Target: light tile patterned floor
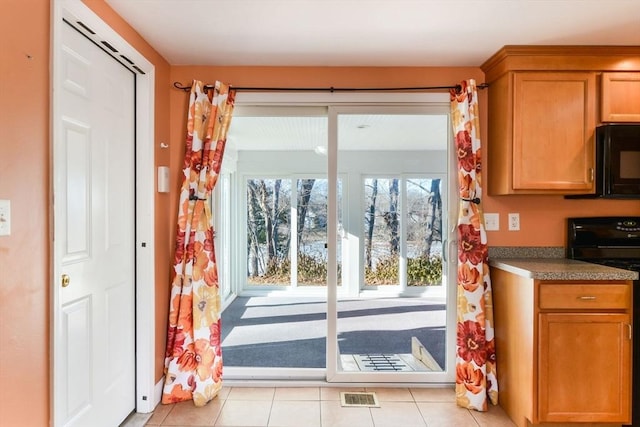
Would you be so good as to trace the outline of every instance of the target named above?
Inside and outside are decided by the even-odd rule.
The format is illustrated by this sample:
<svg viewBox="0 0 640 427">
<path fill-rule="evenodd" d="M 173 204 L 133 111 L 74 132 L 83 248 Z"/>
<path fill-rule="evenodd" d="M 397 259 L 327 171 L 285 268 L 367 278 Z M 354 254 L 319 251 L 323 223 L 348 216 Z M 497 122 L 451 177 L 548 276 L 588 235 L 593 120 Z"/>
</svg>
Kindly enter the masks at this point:
<svg viewBox="0 0 640 427">
<path fill-rule="evenodd" d="M 150 417 L 137 414 L 125 423 L 122 427 L 155 426 L 194 427 L 208 426 L 233 427 L 411 427 L 514 427 L 512 423 L 500 407 L 491 406 L 488 412 L 471 411 L 455 406 L 453 388 L 348 388 L 304 387 L 300 388 L 270 387 L 258 388 L 234 387 L 224 389 L 218 397 L 203 408 L 196 408 L 191 401 L 168 405 L 159 405 Z M 380 408 L 340 407 L 340 391 L 375 391 L 380 403 Z"/>
</svg>

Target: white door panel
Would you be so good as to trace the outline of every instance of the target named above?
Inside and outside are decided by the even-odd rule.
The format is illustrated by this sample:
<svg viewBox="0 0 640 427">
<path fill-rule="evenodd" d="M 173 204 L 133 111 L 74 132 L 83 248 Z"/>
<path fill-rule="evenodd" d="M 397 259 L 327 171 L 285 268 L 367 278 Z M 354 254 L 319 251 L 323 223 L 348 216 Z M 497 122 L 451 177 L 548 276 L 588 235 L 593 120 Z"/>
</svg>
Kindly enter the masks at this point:
<svg viewBox="0 0 640 427">
<path fill-rule="evenodd" d="M 55 426 L 118 426 L 135 407 L 135 180 L 135 97 L 135 75 L 65 23 L 62 30 L 62 73 L 55 87 L 61 89 L 59 119 L 61 132 L 54 137 L 54 160 L 55 270 L 69 277 L 68 287 L 57 286 L 59 304 L 56 309 L 60 327 L 54 331 L 55 385 Z"/>
</svg>

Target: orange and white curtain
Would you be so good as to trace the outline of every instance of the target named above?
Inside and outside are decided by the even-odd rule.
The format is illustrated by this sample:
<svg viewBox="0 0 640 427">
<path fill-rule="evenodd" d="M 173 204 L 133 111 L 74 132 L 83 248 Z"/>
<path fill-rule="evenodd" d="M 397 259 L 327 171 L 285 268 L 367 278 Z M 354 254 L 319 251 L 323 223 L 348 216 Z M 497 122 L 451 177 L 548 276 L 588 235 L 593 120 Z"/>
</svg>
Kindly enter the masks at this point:
<svg viewBox="0 0 640 427">
<path fill-rule="evenodd" d="M 456 395 L 456 402 L 459 406 L 480 411 L 487 411 L 489 401 L 493 404 L 498 404 L 498 392 L 494 330 L 492 292 L 489 270 L 487 240 L 481 202 L 482 198 L 481 147 L 477 93 L 476 83 L 473 79 L 461 82 L 461 90 L 451 90 L 451 116 L 454 134 L 454 148 L 457 154 L 459 193 L 459 210 L 457 230 L 458 246 L 457 293 Z"/>
<path fill-rule="evenodd" d="M 183 180 L 179 201 L 177 232 L 170 299 L 168 332 L 165 359 L 165 381 L 161 403 L 171 403 L 193 399 L 196 406 L 203 406 L 217 395 L 222 386 L 222 365 L 219 288 L 210 203 L 210 197 L 218 179 L 226 143 L 226 137 L 234 106 L 234 92 L 226 85 L 216 81 L 214 88 L 205 88 L 201 81 L 193 81 L 188 110 L 186 149 L 183 167 Z"/>
</svg>

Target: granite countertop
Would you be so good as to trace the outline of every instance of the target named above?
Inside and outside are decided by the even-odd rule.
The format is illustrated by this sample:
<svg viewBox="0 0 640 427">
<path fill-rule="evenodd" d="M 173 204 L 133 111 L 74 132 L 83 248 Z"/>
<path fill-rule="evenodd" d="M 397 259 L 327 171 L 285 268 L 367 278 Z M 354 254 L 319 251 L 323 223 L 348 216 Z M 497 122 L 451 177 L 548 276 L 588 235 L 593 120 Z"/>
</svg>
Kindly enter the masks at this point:
<svg viewBox="0 0 640 427">
<path fill-rule="evenodd" d="M 604 266 L 596 264 L 563 258 L 503 258 L 491 259 L 489 261 L 490 266 L 497 268 L 528 278 L 543 280 L 638 280 L 638 272 Z"/>
<path fill-rule="evenodd" d="M 565 258 L 565 249 L 561 247 L 489 247 L 489 265 L 527 278 L 543 280 L 638 280 L 639 274 L 638 272 L 599 265 Z"/>
</svg>

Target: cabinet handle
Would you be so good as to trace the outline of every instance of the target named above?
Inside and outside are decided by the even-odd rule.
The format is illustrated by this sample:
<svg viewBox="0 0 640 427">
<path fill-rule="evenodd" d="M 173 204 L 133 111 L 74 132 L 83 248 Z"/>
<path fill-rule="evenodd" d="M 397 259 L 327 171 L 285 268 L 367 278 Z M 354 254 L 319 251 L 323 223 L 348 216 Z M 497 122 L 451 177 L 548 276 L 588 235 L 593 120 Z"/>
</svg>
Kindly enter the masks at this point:
<svg viewBox="0 0 640 427">
<path fill-rule="evenodd" d="M 578 299 L 583 300 L 587 300 L 591 301 L 592 300 L 596 300 L 596 296 L 579 296 Z"/>
<path fill-rule="evenodd" d="M 632 326 L 631 324 L 627 324 L 629 334 L 628 336 L 629 340 L 632 340 Z"/>
<path fill-rule="evenodd" d="M 593 182 L 594 180 L 594 168 L 589 168 L 589 182 Z"/>
</svg>

